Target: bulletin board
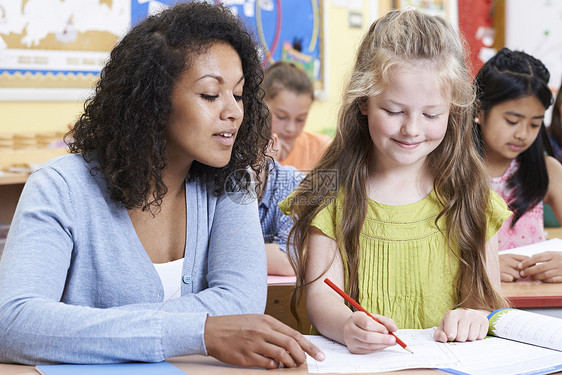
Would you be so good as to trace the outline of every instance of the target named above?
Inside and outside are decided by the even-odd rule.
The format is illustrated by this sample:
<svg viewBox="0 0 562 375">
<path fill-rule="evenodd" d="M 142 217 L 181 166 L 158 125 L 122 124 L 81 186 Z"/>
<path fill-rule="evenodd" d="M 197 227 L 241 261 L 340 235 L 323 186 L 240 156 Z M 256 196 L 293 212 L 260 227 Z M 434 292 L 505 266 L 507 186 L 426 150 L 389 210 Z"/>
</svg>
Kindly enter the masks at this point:
<svg viewBox="0 0 562 375">
<path fill-rule="evenodd" d="M 505 9 L 505 38 L 506 48 L 522 50 L 541 60 L 549 69 L 551 76 L 549 84 L 553 91 L 557 91 L 562 81 L 562 0 L 543 0 L 530 2 L 526 0 L 506 0 Z"/>
<path fill-rule="evenodd" d="M 38 101 L 82 101 L 91 94 L 93 86 L 113 47 L 130 28 L 148 16 L 178 2 L 173 0 L 0 0 L 0 100 L 9 101 L 33 100 Z M 225 0 L 221 1 L 206 1 L 212 3 L 221 2 L 244 20 L 253 31 L 260 45 L 263 67 L 280 60 L 292 61 L 303 68 L 313 80 L 316 90 L 323 91 L 326 85 L 325 80 L 324 0 Z"/>
</svg>

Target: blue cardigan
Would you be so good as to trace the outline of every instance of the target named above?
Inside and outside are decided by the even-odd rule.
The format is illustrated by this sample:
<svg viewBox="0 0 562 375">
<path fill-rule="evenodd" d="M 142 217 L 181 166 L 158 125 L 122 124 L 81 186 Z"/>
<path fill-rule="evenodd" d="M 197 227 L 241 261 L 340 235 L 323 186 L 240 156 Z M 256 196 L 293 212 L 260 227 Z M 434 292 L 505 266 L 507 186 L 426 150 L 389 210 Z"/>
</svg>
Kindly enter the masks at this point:
<svg viewBox="0 0 562 375">
<path fill-rule="evenodd" d="M 109 198 L 104 178 L 100 173 L 93 176 L 81 155 L 73 154 L 56 158 L 48 162 L 30 176 L 20 198 L 0 263 L 0 362 L 14 362 L 28 364 L 53 363 L 105 363 L 129 361 L 162 361 L 172 356 L 194 354 L 205 354 L 204 327 L 207 315 L 264 313 L 267 289 L 266 260 L 256 201 L 239 194 L 216 196 L 201 182 L 186 182 L 187 218 L 187 238 L 182 274 L 181 297 L 163 304 L 163 288 L 156 270 L 141 244 L 125 208 Z"/>
</svg>

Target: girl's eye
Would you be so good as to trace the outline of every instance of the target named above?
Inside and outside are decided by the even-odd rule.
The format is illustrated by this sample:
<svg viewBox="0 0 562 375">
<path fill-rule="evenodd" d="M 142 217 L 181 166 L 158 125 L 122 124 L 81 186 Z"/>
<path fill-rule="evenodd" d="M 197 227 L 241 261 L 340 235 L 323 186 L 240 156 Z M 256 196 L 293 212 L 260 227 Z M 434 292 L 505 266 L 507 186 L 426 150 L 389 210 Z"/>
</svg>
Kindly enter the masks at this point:
<svg viewBox="0 0 562 375">
<path fill-rule="evenodd" d="M 403 112 L 395 112 L 388 110 L 385 109 L 386 113 L 390 116 L 396 116 L 401 114 Z"/>
<path fill-rule="evenodd" d="M 506 118 L 506 122 L 510 125 L 517 125 L 518 122 L 516 121 L 511 121 L 507 119 Z"/>
<path fill-rule="evenodd" d="M 437 119 L 441 116 L 438 114 L 424 114 L 426 118 L 433 120 L 433 119 Z"/>
<path fill-rule="evenodd" d="M 243 100 L 244 96 L 242 95 L 233 95 L 236 101 L 238 102 Z"/>
<path fill-rule="evenodd" d="M 204 94 L 200 94 L 201 98 L 203 98 L 205 100 L 209 101 L 213 101 L 217 99 L 218 97 L 218 95 L 212 95 Z"/>
<path fill-rule="evenodd" d="M 534 128 L 538 128 L 542 125 L 540 124 L 535 124 L 531 123 L 531 126 Z"/>
</svg>

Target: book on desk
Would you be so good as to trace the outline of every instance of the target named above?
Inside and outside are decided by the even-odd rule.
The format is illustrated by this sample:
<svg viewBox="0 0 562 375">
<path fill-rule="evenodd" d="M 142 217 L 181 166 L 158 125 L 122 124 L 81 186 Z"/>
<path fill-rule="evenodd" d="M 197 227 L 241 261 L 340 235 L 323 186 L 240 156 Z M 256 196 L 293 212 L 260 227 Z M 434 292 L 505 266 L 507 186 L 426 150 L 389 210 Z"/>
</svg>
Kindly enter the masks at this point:
<svg viewBox="0 0 562 375">
<path fill-rule="evenodd" d="M 434 328 L 422 330 L 399 330 L 395 332 L 411 348 L 414 355 L 408 353 L 397 345 L 380 351 L 365 355 L 351 354 L 346 347 L 321 336 L 308 336 L 310 340 L 322 349 L 326 355 L 326 360 L 320 363 L 309 357 L 307 361 L 309 373 L 329 373 L 340 372 L 349 373 L 391 371 L 418 368 L 432 368 L 455 374 L 472 374 L 476 375 L 493 374 L 511 375 L 522 374 L 547 374 L 562 370 L 562 319 L 558 319 L 515 309 L 502 309 L 489 314 L 490 328 L 490 335 L 484 339 L 470 342 L 440 343 L 433 340 Z"/>
</svg>

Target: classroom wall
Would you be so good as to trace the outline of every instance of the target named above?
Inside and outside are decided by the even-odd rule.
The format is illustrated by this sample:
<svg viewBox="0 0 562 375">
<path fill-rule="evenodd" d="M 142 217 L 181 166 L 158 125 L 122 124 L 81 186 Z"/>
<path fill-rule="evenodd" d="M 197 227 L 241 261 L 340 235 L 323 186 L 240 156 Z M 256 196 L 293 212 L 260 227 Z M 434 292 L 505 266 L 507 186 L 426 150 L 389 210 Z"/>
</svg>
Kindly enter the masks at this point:
<svg viewBox="0 0 562 375">
<path fill-rule="evenodd" d="M 327 89 L 324 96 L 314 103 L 310 113 L 306 128 L 311 131 L 316 131 L 331 134 L 335 128 L 337 114 L 342 88 L 354 58 L 355 51 L 363 34 L 378 11 L 379 6 L 385 9 L 387 1 L 378 2 L 370 0 L 342 1 L 324 0 L 325 22 L 325 35 L 327 43 Z M 18 102 L 0 101 L 0 133 L 68 131 L 68 125 L 73 124 L 82 111 L 83 107 L 83 101 L 66 101 L 40 102 L 30 101 Z M 361 13 L 363 20 L 362 28 L 350 28 L 348 22 L 349 12 Z M 357 10 L 349 3 L 362 4 L 362 9 Z"/>
</svg>

